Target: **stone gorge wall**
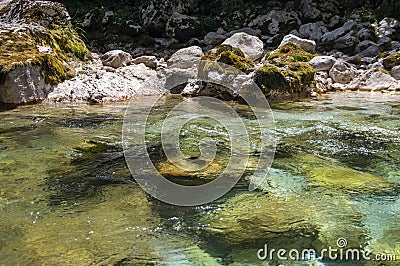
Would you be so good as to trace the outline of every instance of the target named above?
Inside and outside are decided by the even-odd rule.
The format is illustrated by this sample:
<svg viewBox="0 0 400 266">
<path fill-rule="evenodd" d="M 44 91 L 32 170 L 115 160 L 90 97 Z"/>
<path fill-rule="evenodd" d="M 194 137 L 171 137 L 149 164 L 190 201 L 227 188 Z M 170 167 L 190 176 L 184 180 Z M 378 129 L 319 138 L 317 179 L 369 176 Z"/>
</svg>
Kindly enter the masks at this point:
<svg viewBox="0 0 400 266">
<path fill-rule="evenodd" d="M 339 27 L 345 22 L 352 19 L 358 22 L 374 22 L 379 21 L 385 17 L 399 17 L 400 11 L 400 4 L 398 0 L 380 0 L 376 1 L 368 0 L 353 1 L 335 0 L 328 1 L 314 0 L 270 1 L 252 0 L 248 1 L 238 0 L 223 1 L 201 0 L 138 0 L 134 1 L 124 0 L 79 1 L 73 0 L 63 0 L 72 17 L 76 26 L 84 31 L 87 39 L 91 47 L 100 52 L 105 52 L 112 49 L 120 48 L 128 51 L 134 55 L 143 55 L 149 50 L 162 56 L 174 50 L 192 45 L 208 46 L 218 44 L 218 41 L 225 39 L 228 32 L 250 27 L 267 45 L 277 46 L 283 37 L 293 30 L 298 30 L 301 25 L 312 22 L 318 22 L 329 30 Z M 171 49 L 166 52 L 165 48 Z"/>
</svg>

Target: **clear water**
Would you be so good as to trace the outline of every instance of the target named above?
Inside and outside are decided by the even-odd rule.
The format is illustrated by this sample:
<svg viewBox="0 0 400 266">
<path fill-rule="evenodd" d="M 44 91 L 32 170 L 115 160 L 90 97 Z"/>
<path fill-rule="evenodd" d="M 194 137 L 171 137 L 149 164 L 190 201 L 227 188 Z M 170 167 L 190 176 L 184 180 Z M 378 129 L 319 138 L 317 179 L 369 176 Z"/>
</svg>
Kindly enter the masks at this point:
<svg viewBox="0 0 400 266">
<path fill-rule="evenodd" d="M 384 265 L 400 265 L 400 95 L 353 93 L 328 94 L 325 99 L 280 104 L 273 106 L 279 143 L 273 167 L 261 188 L 253 192 L 248 192 L 246 177 L 224 197 L 204 206 L 192 207 L 180 207 L 168 205 L 150 197 L 133 181 L 122 155 L 121 132 L 125 104 L 93 105 L 80 104 L 36 105 L 0 111 L 0 264 L 40 265 L 44 264 L 97 265 L 252 265 L 382 265 L 375 261 L 343 262 L 311 259 L 303 261 L 260 261 L 256 252 L 266 244 L 276 248 L 336 248 L 336 239 L 345 237 L 349 247 L 362 247 L 374 254 L 387 253 L 396 254 L 398 262 L 383 262 Z M 190 134 L 209 134 L 209 125 L 196 124 L 187 129 Z M 215 127 L 220 133 L 221 159 L 226 153 L 225 130 Z M 248 110 L 244 105 L 231 104 L 244 115 Z M 156 144 L 157 134 L 150 131 L 149 144 Z M 146 105 L 146 98 L 137 99 L 138 104 Z M 155 119 L 154 126 L 161 124 Z"/>
</svg>

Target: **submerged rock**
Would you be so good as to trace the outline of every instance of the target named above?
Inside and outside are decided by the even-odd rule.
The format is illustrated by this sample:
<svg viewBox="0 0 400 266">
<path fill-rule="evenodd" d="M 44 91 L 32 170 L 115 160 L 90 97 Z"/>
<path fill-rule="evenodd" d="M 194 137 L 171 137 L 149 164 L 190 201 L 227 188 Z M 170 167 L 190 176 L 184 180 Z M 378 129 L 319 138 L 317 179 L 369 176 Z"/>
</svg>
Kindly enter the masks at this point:
<svg viewBox="0 0 400 266">
<path fill-rule="evenodd" d="M 210 224 L 205 233 L 218 241 L 223 242 L 231 246 L 240 245 L 245 245 L 256 246 L 265 244 L 266 241 L 273 239 L 295 239 L 300 237 L 312 237 L 317 231 L 315 226 L 312 222 L 316 213 L 314 207 L 299 209 L 299 206 L 304 204 L 300 198 L 293 197 L 287 198 L 288 197 L 271 196 L 253 193 L 254 194 L 244 194 L 236 196 L 220 206 L 220 210 L 204 218 Z"/>
</svg>

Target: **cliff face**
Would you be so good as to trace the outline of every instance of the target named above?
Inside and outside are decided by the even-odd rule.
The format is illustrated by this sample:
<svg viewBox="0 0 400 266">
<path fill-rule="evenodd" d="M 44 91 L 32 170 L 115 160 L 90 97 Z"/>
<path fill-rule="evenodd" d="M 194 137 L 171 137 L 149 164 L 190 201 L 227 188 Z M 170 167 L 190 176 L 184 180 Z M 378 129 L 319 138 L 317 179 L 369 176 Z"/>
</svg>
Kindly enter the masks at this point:
<svg viewBox="0 0 400 266">
<path fill-rule="evenodd" d="M 300 25 L 312 22 L 318 22 L 329 30 L 333 29 L 352 19 L 358 22 L 376 22 L 385 17 L 398 17 L 400 13 L 400 3 L 396 0 L 380 0 L 376 1 L 368 0 L 352 1 L 336 0 L 328 1 L 314 0 L 272 1 L 250 0 L 213 1 L 209 0 L 202 1 L 198 0 L 115 0 L 87 1 L 65 0 L 60 2 L 64 3 L 72 16 L 74 24 L 85 31 L 85 36 L 92 47 L 102 52 L 118 47 L 139 55 L 144 53 L 143 48 L 150 47 L 157 51 L 157 47 L 175 49 L 189 45 L 198 44 L 202 45 L 213 44 L 211 39 L 218 38 L 217 29 L 221 33 L 249 27 L 257 31 L 257 35 L 270 42 L 272 46 L 276 45 L 285 34 L 298 29 Z M 208 38 L 209 42 L 201 43 L 206 35 L 211 32 L 216 33 Z"/>
</svg>

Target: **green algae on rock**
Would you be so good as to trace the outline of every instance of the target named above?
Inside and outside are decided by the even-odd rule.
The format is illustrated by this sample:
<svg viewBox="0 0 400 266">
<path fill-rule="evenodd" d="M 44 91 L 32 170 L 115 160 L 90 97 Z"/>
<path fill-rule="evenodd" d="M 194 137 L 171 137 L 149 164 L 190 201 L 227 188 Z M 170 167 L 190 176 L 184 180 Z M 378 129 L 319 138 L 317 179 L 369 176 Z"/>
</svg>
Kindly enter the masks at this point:
<svg viewBox="0 0 400 266">
<path fill-rule="evenodd" d="M 304 175 L 310 178 L 310 183 L 315 186 L 332 188 L 357 193 L 365 192 L 374 193 L 378 193 L 381 191 L 390 190 L 394 188 L 394 184 L 382 177 L 352 169 L 332 159 L 325 159 L 309 154 L 298 153 L 288 158 L 279 158 L 274 161 L 275 165 L 294 172 L 300 174 Z"/>
<path fill-rule="evenodd" d="M 274 91 L 294 93 L 299 93 L 303 91 L 305 87 L 315 83 L 314 71 L 308 62 L 315 56 L 305 51 L 295 44 L 291 43 L 287 43 L 278 49 L 266 55 L 265 60 L 262 67 L 255 72 L 255 81 L 260 87 L 266 95 L 270 95 Z"/>
<path fill-rule="evenodd" d="M 394 67 L 398 65 L 400 65 L 400 53 L 397 53 L 390 55 L 385 58 L 384 57 L 383 63 L 384 67 L 388 70 L 390 70 Z"/>
<path fill-rule="evenodd" d="M 208 51 L 208 53 L 202 57 L 202 60 L 207 60 L 214 61 L 226 64 L 234 67 L 243 72 L 246 72 L 250 68 L 254 67 L 254 63 L 249 59 L 247 59 L 242 51 L 229 45 L 220 45 Z"/>
<path fill-rule="evenodd" d="M 239 245 L 256 246 L 263 245 L 267 241 L 273 239 L 295 239 L 301 236 L 302 238 L 313 237 L 317 232 L 316 228 L 311 222 L 316 214 L 313 207 L 298 209 L 302 203 L 300 198 L 293 197 L 287 198 L 288 197 L 271 196 L 263 194 L 248 193 L 236 196 L 221 205 L 219 210 L 205 218 L 209 226 L 204 232 L 212 237 L 231 246 Z"/>
</svg>

